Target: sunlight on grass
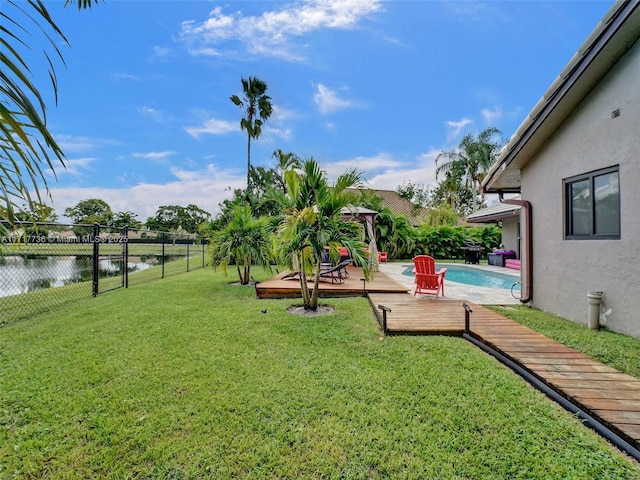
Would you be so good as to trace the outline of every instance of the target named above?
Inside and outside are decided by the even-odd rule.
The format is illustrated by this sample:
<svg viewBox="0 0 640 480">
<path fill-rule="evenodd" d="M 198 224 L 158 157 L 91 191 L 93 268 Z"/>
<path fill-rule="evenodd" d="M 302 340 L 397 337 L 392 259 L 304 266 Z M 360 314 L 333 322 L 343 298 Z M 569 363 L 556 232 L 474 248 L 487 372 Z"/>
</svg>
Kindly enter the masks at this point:
<svg viewBox="0 0 640 480">
<path fill-rule="evenodd" d="M 102 295 L 0 329 L 0 478 L 372 478 L 640 478 L 640 470 L 591 431 L 495 361 L 462 339 L 441 337 L 392 337 L 382 340 L 369 305 L 364 298 L 326 300 L 337 309 L 333 315 L 310 318 L 291 315 L 285 311 L 296 300 L 256 300 L 254 288 L 229 285 L 236 278 L 208 269 Z M 266 275 L 256 269 L 256 279 Z"/>
</svg>

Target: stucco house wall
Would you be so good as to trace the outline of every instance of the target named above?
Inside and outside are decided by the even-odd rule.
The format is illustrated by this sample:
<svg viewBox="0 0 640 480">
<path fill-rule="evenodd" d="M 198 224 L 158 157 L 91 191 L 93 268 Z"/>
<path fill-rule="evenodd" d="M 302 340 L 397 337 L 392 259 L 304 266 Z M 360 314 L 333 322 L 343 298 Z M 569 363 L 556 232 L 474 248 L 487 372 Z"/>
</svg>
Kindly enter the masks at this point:
<svg viewBox="0 0 640 480">
<path fill-rule="evenodd" d="M 519 222 L 519 216 L 514 217 L 504 218 L 502 221 L 502 242 L 505 250 L 512 250 L 516 252 L 520 259 L 519 236 L 518 228 Z"/>
<path fill-rule="evenodd" d="M 604 291 L 604 302 L 601 311 L 601 323 L 616 331 L 640 337 L 640 40 L 633 46 L 564 123 L 545 146 L 521 172 L 521 188 L 522 198 L 530 201 L 533 207 L 533 306 L 551 312 L 582 324 L 587 324 L 587 293 L 591 291 Z M 614 240 L 568 240 L 564 238 L 564 224 L 565 218 L 563 180 L 568 178 L 619 164 L 621 215 L 620 224 L 621 238 Z M 613 119 L 612 113 L 618 108 L 621 114 Z"/>
</svg>

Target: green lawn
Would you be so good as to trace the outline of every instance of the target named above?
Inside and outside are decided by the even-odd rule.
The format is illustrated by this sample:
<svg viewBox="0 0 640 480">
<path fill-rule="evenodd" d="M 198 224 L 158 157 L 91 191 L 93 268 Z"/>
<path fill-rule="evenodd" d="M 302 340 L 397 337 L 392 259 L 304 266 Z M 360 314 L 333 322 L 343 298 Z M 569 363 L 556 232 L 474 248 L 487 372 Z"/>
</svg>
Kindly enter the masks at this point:
<svg viewBox="0 0 640 480">
<path fill-rule="evenodd" d="M 353 479 L 510 478 L 640 478 L 640 469 L 570 415 L 477 348 L 457 337 L 381 337 L 366 299 L 331 299 L 334 315 L 308 318 L 290 315 L 286 311 L 292 300 L 256 300 L 254 288 L 229 285 L 236 277 L 205 269 L 84 300 L 0 329 L 0 478 L 167 478 L 338 478 Z"/>
</svg>

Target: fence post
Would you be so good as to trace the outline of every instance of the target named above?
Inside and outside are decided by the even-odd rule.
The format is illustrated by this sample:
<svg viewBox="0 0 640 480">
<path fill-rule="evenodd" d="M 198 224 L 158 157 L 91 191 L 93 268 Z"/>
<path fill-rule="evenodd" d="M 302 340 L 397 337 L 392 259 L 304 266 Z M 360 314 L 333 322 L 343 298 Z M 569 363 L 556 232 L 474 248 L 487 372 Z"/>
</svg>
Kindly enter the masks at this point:
<svg viewBox="0 0 640 480">
<path fill-rule="evenodd" d="M 189 254 L 190 240 L 189 236 L 187 236 L 187 272 L 189 272 Z"/>
<path fill-rule="evenodd" d="M 93 228 L 93 234 L 91 238 L 93 243 L 92 254 L 93 280 L 92 290 L 93 297 L 97 296 L 99 289 L 99 241 L 100 227 L 98 223 L 94 223 Z"/>
<path fill-rule="evenodd" d="M 167 235 L 163 232 L 161 236 L 162 240 L 162 263 L 161 261 L 162 269 L 162 273 L 161 277 L 162 279 L 164 278 L 165 270 L 165 235 Z"/>
<path fill-rule="evenodd" d="M 206 267 L 205 266 L 205 256 L 204 258 L 205 252 L 205 244 L 204 239 L 205 238 L 201 239 L 202 251 L 202 268 Z"/>
<path fill-rule="evenodd" d="M 125 288 L 128 288 L 128 225 L 124 227 L 123 232 L 124 240 L 123 238 L 124 243 L 123 247 L 124 255 L 124 262 Z"/>
</svg>

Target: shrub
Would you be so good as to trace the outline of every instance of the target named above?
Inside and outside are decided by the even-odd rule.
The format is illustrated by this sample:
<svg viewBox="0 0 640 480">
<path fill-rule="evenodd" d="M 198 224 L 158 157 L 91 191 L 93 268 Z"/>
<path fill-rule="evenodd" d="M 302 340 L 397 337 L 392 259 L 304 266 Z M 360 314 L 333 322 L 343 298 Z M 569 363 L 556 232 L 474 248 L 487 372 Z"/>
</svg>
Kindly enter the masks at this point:
<svg viewBox="0 0 640 480">
<path fill-rule="evenodd" d="M 482 227 L 446 226 L 432 227 L 434 226 L 421 226 L 417 231 L 416 245 L 411 255 L 426 254 L 440 259 L 460 257 L 463 248 L 466 242 L 475 242 L 481 244 L 484 248 L 485 253 L 495 247 L 499 246 L 501 239 L 501 229 L 493 226 Z"/>
</svg>

